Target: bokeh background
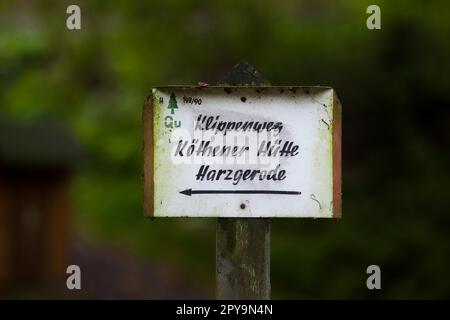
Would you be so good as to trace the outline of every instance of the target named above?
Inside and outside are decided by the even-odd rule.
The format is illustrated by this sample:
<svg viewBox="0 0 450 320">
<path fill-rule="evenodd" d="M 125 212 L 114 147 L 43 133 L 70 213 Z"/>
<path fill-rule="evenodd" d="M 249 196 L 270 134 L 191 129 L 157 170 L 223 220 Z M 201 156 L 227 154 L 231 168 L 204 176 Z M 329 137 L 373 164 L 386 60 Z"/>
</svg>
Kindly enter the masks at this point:
<svg viewBox="0 0 450 320">
<path fill-rule="evenodd" d="M 328 85 L 335 88 L 343 105 L 343 220 L 279 219 L 272 221 L 272 297 L 293 299 L 312 298 L 450 298 L 449 130 L 450 126 L 450 2 L 443 0 L 426 1 L 268 0 L 236 1 L 125 1 L 55 1 L 18 0 L 0 2 L 0 180 L 0 246 L 3 281 L 0 287 L 0 297 L 7 298 L 214 298 L 215 219 L 144 219 L 142 207 L 142 138 L 141 113 L 143 102 L 152 86 L 174 84 L 214 83 L 244 58 L 275 85 Z M 71 292 L 65 289 L 65 267 L 63 260 L 82 268 L 82 291 Z M 66 9 L 69 4 L 79 4 L 82 14 L 82 30 L 70 31 L 66 29 Z M 366 287 L 366 267 L 372 264 L 380 265 L 382 272 L 382 290 L 369 291 Z M 368 30 L 366 9 L 371 3 L 381 6 L 382 30 Z M 32 205 L 43 198 L 54 205 Z"/>
</svg>

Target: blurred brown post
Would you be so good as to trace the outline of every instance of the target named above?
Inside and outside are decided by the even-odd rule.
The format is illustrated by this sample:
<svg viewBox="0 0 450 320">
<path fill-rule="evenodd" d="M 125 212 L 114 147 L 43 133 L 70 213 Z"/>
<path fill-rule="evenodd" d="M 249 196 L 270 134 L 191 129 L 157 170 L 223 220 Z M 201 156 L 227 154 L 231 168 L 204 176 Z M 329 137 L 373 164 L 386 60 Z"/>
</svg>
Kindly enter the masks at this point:
<svg viewBox="0 0 450 320">
<path fill-rule="evenodd" d="M 270 219 L 266 218 L 218 218 L 216 230 L 216 294 L 218 299 L 270 299 Z M 241 86 L 264 85 L 271 85 L 251 66 L 244 61 L 236 65 L 218 84 L 223 85 L 237 85 Z"/>
<path fill-rule="evenodd" d="M 0 292 L 16 286 L 62 283 L 69 260 L 71 240 L 71 211 L 72 203 L 70 195 L 71 170 L 81 159 L 82 150 L 69 133 L 59 127 L 47 123 L 23 124 L 5 122 L 0 124 Z"/>
</svg>

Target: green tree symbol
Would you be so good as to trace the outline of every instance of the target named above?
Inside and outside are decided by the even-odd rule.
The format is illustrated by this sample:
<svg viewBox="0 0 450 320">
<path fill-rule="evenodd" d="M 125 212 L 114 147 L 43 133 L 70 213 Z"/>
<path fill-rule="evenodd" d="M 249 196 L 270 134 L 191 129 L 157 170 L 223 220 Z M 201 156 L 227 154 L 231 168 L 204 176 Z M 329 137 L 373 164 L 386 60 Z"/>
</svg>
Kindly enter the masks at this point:
<svg viewBox="0 0 450 320">
<path fill-rule="evenodd" d="M 171 109 L 171 114 L 174 114 L 175 113 L 175 109 L 178 109 L 176 98 L 175 99 L 175 95 L 173 92 L 170 97 L 168 108 Z"/>
</svg>

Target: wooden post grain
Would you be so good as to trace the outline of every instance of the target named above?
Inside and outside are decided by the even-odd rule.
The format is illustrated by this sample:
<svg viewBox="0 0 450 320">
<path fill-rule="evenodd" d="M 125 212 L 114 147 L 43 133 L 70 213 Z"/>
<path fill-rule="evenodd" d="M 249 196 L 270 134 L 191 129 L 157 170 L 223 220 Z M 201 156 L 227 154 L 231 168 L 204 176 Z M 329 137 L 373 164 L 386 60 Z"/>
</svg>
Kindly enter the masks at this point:
<svg viewBox="0 0 450 320">
<path fill-rule="evenodd" d="M 266 218 L 218 218 L 216 229 L 216 293 L 217 299 L 270 299 L 270 219 Z M 266 85 L 271 84 L 252 67 L 244 61 L 236 65 L 218 84 L 223 85 L 237 85 L 241 86 Z"/>
</svg>

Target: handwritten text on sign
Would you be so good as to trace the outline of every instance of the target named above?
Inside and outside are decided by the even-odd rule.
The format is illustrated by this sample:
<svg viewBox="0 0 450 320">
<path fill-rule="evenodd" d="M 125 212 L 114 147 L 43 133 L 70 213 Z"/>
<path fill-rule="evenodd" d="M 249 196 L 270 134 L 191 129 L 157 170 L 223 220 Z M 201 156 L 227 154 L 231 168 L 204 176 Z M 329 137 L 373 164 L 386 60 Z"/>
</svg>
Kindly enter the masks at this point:
<svg viewBox="0 0 450 320">
<path fill-rule="evenodd" d="M 340 217 L 340 157 L 341 135 L 340 106 L 333 89 L 326 87 L 161 87 L 153 90 L 144 110 L 145 198 L 146 214 L 153 216 L 238 217 Z"/>
</svg>

